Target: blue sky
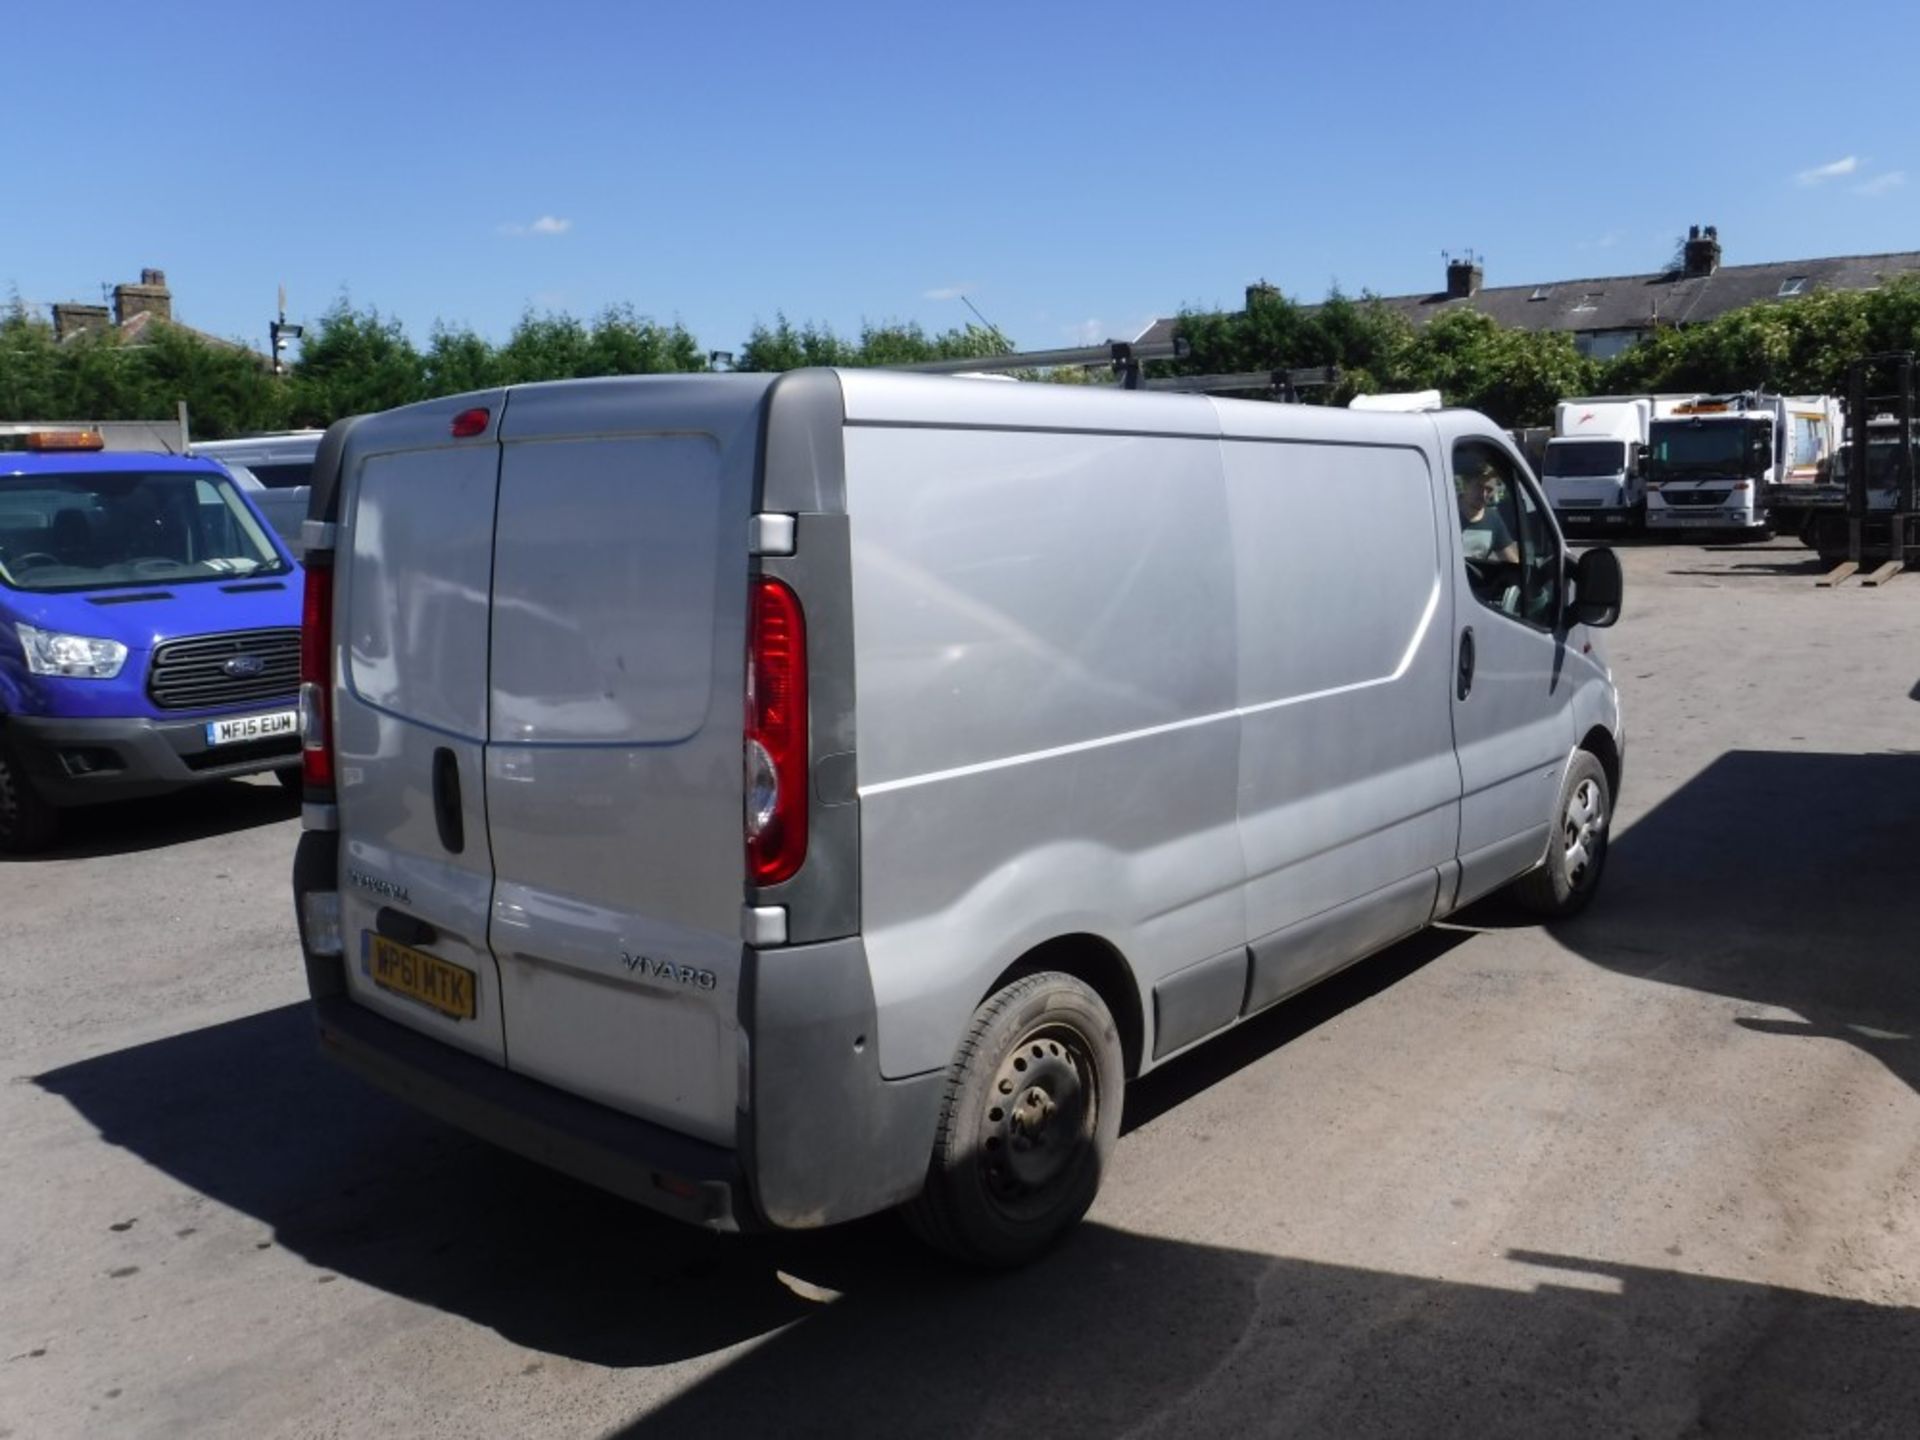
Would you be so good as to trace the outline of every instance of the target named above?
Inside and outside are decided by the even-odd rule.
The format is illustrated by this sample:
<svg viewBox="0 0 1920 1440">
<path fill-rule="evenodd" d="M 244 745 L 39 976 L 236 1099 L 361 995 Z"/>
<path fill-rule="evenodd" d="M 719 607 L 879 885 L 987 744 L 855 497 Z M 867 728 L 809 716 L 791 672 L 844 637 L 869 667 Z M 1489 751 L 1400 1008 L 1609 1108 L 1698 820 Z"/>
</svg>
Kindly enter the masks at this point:
<svg viewBox="0 0 1920 1440">
<path fill-rule="evenodd" d="M 420 341 L 439 319 L 501 337 L 527 307 L 590 314 L 613 302 L 687 325 L 706 348 L 731 350 L 778 311 L 851 333 L 865 320 L 963 324 L 962 292 L 1025 349 L 1128 334 L 1187 305 L 1233 304 L 1260 277 L 1308 299 L 1339 286 L 1399 294 L 1439 285 L 1442 249 L 1483 253 L 1489 285 L 1633 272 L 1658 267 L 1689 223 L 1717 223 L 1729 263 L 1920 247 L 1920 132 L 1911 101 L 1920 6 L 1850 5 L 1187 4 L 1018 5 L 537 3 L 103 4 L 38 2 L 9 13 L 6 122 L 0 129 L 0 283 L 30 302 L 98 298 L 101 284 L 164 268 L 182 321 L 260 344 L 281 282 L 293 317 L 310 319 L 342 296 L 399 316 Z"/>
</svg>

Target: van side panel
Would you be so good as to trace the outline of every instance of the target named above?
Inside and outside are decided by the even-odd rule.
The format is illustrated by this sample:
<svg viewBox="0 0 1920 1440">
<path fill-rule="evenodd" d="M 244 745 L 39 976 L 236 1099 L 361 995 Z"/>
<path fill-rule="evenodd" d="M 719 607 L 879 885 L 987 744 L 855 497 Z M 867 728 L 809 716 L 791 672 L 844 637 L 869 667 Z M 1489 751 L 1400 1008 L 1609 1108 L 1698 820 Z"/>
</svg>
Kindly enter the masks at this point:
<svg viewBox="0 0 1920 1440">
<path fill-rule="evenodd" d="M 1243 870 L 1234 813 L 1238 751 L 1231 537 L 1217 441 L 1210 437 L 852 424 L 845 435 L 858 683 L 863 927 L 878 1010 L 881 1072 L 889 1078 L 944 1067 L 991 979 L 1034 944 L 1073 932 L 1103 937 L 1129 961 L 1144 995 L 1161 975 L 1244 944 Z M 1207 426 L 1211 407 L 1172 403 L 1135 409 Z M 972 400 L 975 392 L 948 382 L 938 391 Z M 1053 387 L 980 386 L 980 390 L 1025 392 Z"/>
<path fill-rule="evenodd" d="M 1416 444 L 1366 444 L 1244 438 L 1225 441 L 1224 460 L 1232 519 L 1239 617 L 1240 811 L 1248 874 L 1247 907 L 1255 970 L 1248 1008 L 1273 1001 L 1366 952 L 1420 927 L 1432 917 L 1437 871 L 1455 856 L 1460 789 L 1449 714 L 1450 607 L 1430 455 Z M 1349 905 L 1338 925 L 1305 927 L 1291 944 L 1292 928 Z"/>
<path fill-rule="evenodd" d="M 749 396 L 731 413 L 704 418 L 676 409 L 671 432 L 506 436 L 503 450 L 493 594 L 492 715 L 485 788 L 497 875 L 492 937 L 505 999 L 507 1060 L 513 1070 L 712 1143 L 732 1144 L 742 1056 L 738 1017 L 744 865 L 741 794 L 747 517 L 756 429 Z M 626 426 L 644 432 L 650 414 L 644 408 L 624 415 Z M 514 420 L 530 426 L 529 409 L 516 391 Z M 588 423 L 617 424 L 623 416 L 588 415 Z M 694 428 L 700 417 L 726 425 L 721 431 Z"/>
<path fill-rule="evenodd" d="M 486 941 L 492 882 L 482 778 L 482 756 L 487 729 L 486 656 L 498 448 L 482 443 L 371 454 L 348 474 L 345 532 L 336 568 L 336 605 L 339 616 L 335 729 L 337 795 L 344 845 L 341 900 L 349 992 L 357 1002 L 383 1015 L 497 1062 L 503 1057 L 498 977 Z M 455 1019 L 375 986 L 366 973 L 364 948 L 383 907 L 433 927 L 433 938 L 419 946 L 475 974 L 475 1018 Z M 450 751 L 459 786 L 464 847 L 450 854 L 436 825 L 433 787 L 437 752 Z M 396 416 L 355 435 L 356 449 L 389 444 L 445 439 L 444 422 Z"/>
</svg>

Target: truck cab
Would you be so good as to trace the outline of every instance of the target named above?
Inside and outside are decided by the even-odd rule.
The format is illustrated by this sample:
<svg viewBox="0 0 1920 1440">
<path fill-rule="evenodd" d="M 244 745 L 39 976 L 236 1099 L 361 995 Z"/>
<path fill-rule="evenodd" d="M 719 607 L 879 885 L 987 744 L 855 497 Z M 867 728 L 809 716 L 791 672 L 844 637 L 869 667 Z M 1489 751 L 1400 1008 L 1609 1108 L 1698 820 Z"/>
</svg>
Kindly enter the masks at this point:
<svg viewBox="0 0 1920 1440">
<path fill-rule="evenodd" d="M 1766 495 L 1784 457 L 1782 419 L 1778 397 L 1745 394 L 1656 400 L 1649 432 L 1648 529 L 1667 532 L 1700 531 L 1760 535 L 1768 524 Z"/>
<path fill-rule="evenodd" d="M 297 715 L 301 580 L 297 563 L 223 468 L 212 461 L 151 453 L 101 452 L 98 436 L 43 435 L 28 453 L 0 453 L 0 850 L 31 851 L 51 842 L 62 810 L 115 799 L 161 794 L 217 779 L 276 770 L 295 784 L 299 759 Z"/>
<path fill-rule="evenodd" d="M 1542 477 L 1549 503 L 1564 532 L 1575 534 L 1605 530 L 1638 533 L 1646 527 L 1646 447 L 1652 402 L 1644 397 L 1610 398 L 1565 400 L 1556 407 L 1554 433 L 1547 443 L 1542 464 Z"/>
</svg>

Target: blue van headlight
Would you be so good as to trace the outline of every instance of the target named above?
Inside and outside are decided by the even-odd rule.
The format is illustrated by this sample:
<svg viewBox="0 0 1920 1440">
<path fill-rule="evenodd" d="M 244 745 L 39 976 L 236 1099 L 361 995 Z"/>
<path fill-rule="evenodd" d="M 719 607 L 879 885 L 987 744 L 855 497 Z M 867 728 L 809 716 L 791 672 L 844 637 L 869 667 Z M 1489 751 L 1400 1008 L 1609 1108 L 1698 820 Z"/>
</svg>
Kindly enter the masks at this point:
<svg viewBox="0 0 1920 1440">
<path fill-rule="evenodd" d="M 110 679 L 118 675 L 127 657 L 127 647 L 119 641 L 46 631 L 23 623 L 16 626 L 30 672 L 38 675 Z"/>
</svg>

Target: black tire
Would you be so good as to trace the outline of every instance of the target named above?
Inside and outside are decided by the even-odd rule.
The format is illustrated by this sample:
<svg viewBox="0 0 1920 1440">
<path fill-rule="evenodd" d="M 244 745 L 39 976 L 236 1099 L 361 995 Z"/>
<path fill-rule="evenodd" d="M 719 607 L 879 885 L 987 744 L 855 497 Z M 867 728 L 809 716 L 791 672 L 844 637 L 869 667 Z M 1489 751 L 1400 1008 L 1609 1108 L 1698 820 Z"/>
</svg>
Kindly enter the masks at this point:
<svg viewBox="0 0 1920 1440">
<path fill-rule="evenodd" d="M 1550 921 L 1575 916 L 1590 902 L 1604 874 L 1612 815 L 1612 794 L 1604 768 L 1596 757 L 1585 750 L 1575 753 L 1559 796 L 1545 863 L 1511 885 L 1511 897 L 1523 908 Z"/>
<path fill-rule="evenodd" d="M 934 1150 L 923 1192 L 903 1208 L 908 1223 L 925 1242 L 966 1263 L 985 1268 L 1010 1268 L 1027 1263 L 1046 1251 L 1084 1215 L 1094 1198 L 1118 1135 L 1124 1079 L 1123 1051 L 1113 1018 L 1099 996 L 1083 982 L 1062 973 L 1042 972 L 1014 981 L 981 1004 L 948 1074 Z"/>
<path fill-rule="evenodd" d="M 303 771 L 301 767 L 278 768 L 272 773 L 283 788 L 296 795 L 301 794 L 303 789 Z"/>
<path fill-rule="evenodd" d="M 0 745 L 0 852 L 20 854 L 40 851 L 50 844 L 57 830 L 58 812 L 37 790 L 13 753 Z"/>
</svg>

